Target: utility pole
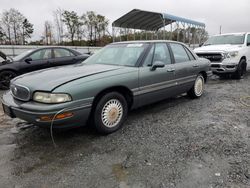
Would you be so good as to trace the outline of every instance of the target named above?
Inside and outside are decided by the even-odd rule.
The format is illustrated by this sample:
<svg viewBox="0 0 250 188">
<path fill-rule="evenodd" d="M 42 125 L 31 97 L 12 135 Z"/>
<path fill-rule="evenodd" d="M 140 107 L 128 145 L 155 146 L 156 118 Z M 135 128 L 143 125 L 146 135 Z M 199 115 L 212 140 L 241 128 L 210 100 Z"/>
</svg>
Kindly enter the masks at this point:
<svg viewBox="0 0 250 188">
<path fill-rule="evenodd" d="M 220 24 L 220 36 L 222 33 L 222 26 Z"/>
</svg>

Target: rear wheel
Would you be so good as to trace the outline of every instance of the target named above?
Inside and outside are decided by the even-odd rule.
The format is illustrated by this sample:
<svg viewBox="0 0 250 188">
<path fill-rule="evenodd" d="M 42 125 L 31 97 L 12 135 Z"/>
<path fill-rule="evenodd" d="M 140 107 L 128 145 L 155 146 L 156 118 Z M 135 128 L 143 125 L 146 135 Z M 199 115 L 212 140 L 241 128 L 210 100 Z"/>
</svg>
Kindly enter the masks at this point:
<svg viewBox="0 0 250 188">
<path fill-rule="evenodd" d="M 111 92 L 104 95 L 98 102 L 95 108 L 93 118 L 93 122 L 96 129 L 99 133 L 105 134 L 109 134 L 119 129 L 122 125 L 127 116 L 128 108 L 127 102 L 123 95 L 119 93 L 115 92 Z"/>
<path fill-rule="evenodd" d="M 196 78 L 194 85 L 188 92 L 188 95 L 192 98 L 197 98 L 201 96 L 203 94 L 204 90 L 204 82 L 205 84 L 204 78 L 202 74 L 199 74 Z"/>
<path fill-rule="evenodd" d="M 16 73 L 12 71 L 4 71 L 0 72 L 0 89 L 6 90 L 10 88 L 9 87 L 11 79 L 14 79 L 12 78 L 16 77 Z"/>
</svg>

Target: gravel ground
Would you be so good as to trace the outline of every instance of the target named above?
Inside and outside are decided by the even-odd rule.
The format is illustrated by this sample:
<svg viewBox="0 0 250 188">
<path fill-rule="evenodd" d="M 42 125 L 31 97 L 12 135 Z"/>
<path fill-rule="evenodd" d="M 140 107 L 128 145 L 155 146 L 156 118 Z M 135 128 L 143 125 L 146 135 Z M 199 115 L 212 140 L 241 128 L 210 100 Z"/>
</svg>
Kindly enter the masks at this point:
<svg viewBox="0 0 250 188">
<path fill-rule="evenodd" d="M 250 95 L 250 73 L 243 79 L 238 81 L 229 79 L 221 80 L 214 76 L 206 86 L 206 92 L 202 97 L 196 100 L 191 100 L 185 96 L 170 99 L 132 111 L 129 116 L 123 128 L 117 132 L 107 136 L 100 136 L 96 134 L 89 128 L 83 128 L 60 132 L 56 132 L 54 136 L 57 147 L 53 146 L 49 131 L 32 126 L 18 120 L 11 120 L 3 114 L 0 108 L 0 187 L 107 187 L 119 187 L 123 188 L 130 187 L 136 188 L 151 187 L 183 187 L 187 188 L 202 187 L 250 187 L 250 99 L 245 98 Z"/>
</svg>

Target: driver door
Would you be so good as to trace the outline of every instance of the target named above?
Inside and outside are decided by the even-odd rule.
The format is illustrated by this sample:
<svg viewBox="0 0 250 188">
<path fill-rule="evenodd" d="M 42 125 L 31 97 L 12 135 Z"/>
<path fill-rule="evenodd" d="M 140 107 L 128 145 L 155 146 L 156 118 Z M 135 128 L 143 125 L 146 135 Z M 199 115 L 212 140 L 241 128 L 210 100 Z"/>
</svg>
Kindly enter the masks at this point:
<svg viewBox="0 0 250 188">
<path fill-rule="evenodd" d="M 41 49 L 34 52 L 25 58 L 23 60 L 20 65 L 20 69 L 22 73 L 26 73 L 42 69 L 47 68 L 49 67 L 49 63 L 52 59 L 51 53 L 51 49 Z M 29 58 L 31 58 L 31 61 L 28 61 L 28 62 L 25 60 Z"/>
<path fill-rule="evenodd" d="M 174 70 L 174 65 L 173 67 L 171 56 L 168 47 L 166 43 L 157 43 L 152 45 L 150 50 L 145 59 L 142 67 L 139 67 L 139 91 L 135 94 L 139 96 L 140 105 L 143 105 L 158 101 L 166 98 L 172 95 L 173 95 L 175 86 L 176 86 Z M 163 62 L 164 62 L 165 66 L 160 68 L 160 67 L 153 70 L 151 68 L 153 64 L 158 61 Z"/>
</svg>

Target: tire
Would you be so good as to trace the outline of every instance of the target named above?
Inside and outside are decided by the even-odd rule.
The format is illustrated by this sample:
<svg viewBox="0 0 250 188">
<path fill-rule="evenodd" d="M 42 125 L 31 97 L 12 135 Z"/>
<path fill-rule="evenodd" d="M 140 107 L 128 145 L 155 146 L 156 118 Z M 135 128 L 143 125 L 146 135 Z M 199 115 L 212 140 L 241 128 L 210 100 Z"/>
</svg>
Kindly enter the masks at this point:
<svg viewBox="0 0 250 188">
<path fill-rule="evenodd" d="M 205 80 L 202 74 L 199 74 L 196 78 L 195 82 L 193 86 L 188 92 L 189 97 L 195 99 L 193 98 L 197 98 L 201 97 L 204 91 Z"/>
<path fill-rule="evenodd" d="M 15 72 L 7 70 L 5 71 L 0 72 L 0 89 L 5 90 L 9 89 L 11 79 L 12 79 L 17 76 Z"/>
<path fill-rule="evenodd" d="M 246 60 L 244 59 L 242 59 L 239 64 L 236 71 L 233 75 L 233 76 L 235 79 L 239 79 L 243 78 L 243 76 L 245 72 L 245 66 L 244 65 L 246 64 Z"/>
<path fill-rule="evenodd" d="M 116 131 L 121 127 L 127 116 L 128 110 L 128 105 L 126 100 L 123 95 L 117 92 L 112 92 L 106 94 L 100 99 L 95 107 L 92 121 L 94 124 L 95 128 L 99 133 L 104 134 L 109 134 Z"/>
</svg>

